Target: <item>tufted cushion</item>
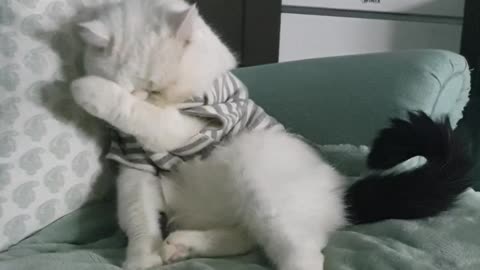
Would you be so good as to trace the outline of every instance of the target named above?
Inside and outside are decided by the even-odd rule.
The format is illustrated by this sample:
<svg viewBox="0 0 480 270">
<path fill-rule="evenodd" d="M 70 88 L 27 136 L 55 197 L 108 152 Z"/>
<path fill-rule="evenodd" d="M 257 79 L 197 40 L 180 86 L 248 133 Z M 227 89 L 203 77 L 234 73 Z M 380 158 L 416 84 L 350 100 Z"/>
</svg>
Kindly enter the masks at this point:
<svg viewBox="0 0 480 270">
<path fill-rule="evenodd" d="M 96 180 L 102 173 L 99 158 L 102 150 L 100 146 L 103 136 L 103 130 L 98 122 L 74 105 L 70 96 L 69 80 L 78 75 L 80 59 L 79 42 L 72 34 L 68 25 L 63 25 L 66 19 L 73 15 L 79 1 L 68 1 L 32 0 L 12 1 L 0 1 L 0 195 L 0 250 L 4 249 L 62 216 L 75 210 L 90 199 L 101 196 L 103 192 L 102 183 Z"/>
</svg>

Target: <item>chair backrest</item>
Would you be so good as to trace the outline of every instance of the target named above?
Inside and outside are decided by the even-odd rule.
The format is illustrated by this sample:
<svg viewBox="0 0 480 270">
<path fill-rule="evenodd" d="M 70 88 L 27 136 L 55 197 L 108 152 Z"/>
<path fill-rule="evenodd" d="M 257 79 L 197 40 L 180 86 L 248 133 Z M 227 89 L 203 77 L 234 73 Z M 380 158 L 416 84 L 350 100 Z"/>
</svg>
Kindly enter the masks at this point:
<svg viewBox="0 0 480 270">
<path fill-rule="evenodd" d="M 369 145 L 378 130 L 388 125 L 389 118 L 404 116 L 407 110 L 423 110 L 433 117 L 449 115 L 452 125 L 456 126 L 462 115 L 464 108 L 467 103 L 470 89 L 470 74 L 467 62 L 462 56 L 451 52 L 436 50 L 416 50 L 400 52 L 315 59 L 243 68 L 235 70 L 236 75 L 249 87 L 252 98 L 268 112 L 292 130 L 304 136 L 311 141 L 318 144 L 339 144 L 346 143 L 360 145 Z M 480 190 L 480 166 L 477 161 L 476 177 L 478 176 L 478 187 Z"/>
</svg>

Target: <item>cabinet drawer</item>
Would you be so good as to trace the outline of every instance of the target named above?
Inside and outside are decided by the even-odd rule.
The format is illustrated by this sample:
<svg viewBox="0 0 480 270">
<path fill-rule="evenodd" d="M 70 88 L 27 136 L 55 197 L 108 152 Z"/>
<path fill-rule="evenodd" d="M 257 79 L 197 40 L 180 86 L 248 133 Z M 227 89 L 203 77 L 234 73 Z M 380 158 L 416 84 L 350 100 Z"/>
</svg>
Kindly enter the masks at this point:
<svg viewBox="0 0 480 270">
<path fill-rule="evenodd" d="M 310 58 L 386 51 L 407 49 L 428 48 L 445 49 L 458 52 L 460 48 L 462 26 L 458 25 L 400 21 L 366 19 L 339 17 L 305 15 L 293 14 L 282 14 L 279 57 L 279 61 L 286 61 Z"/>
<path fill-rule="evenodd" d="M 329 8 L 335 9 L 356 10 L 382 12 L 387 12 L 411 14 L 433 15 L 446 16 L 463 17 L 463 13 L 465 2 L 465 0 L 282 0 L 282 5 L 289 5 L 310 7 Z"/>
</svg>

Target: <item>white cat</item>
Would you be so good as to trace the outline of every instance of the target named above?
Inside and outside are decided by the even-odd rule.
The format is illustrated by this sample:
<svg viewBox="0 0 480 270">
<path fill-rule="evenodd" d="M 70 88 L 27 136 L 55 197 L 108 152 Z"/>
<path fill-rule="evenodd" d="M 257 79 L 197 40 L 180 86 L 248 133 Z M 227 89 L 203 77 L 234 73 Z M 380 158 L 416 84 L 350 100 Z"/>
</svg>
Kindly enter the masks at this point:
<svg viewBox="0 0 480 270">
<path fill-rule="evenodd" d="M 129 239 L 125 269 L 144 269 L 154 265 L 172 262 L 191 257 L 236 255 L 247 252 L 259 244 L 280 270 L 323 270 L 324 259 L 321 252 L 327 243 L 329 234 L 347 223 L 344 177 L 320 158 L 316 152 L 299 138 L 284 131 L 258 130 L 241 133 L 218 147 L 204 160 L 196 159 L 180 164 L 174 171 L 162 173 L 161 181 L 152 173 L 123 166 L 117 181 L 119 222 Z M 143 148 L 156 152 L 170 151 L 183 145 L 208 124 L 206 120 L 182 113 L 177 105 L 210 89 L 215 79 L 236 66 L 235 58 L 199 15 L 195 6 L 190 6 L 182 0 L 128 0 L 101 11 L 96 19 L 80 24 L 80 34 L 86 44 L 85 64 L 88 75 L 73 82 L 71 88 L 75 100 L 90 113 L 104 120 L 124 132 L 135 136 Z M 157 218 L 160 211 L 166 212 L 176 229 L 164 242 Z M 347 201 L 364 208 L 362 201 L 352 195 Z M 383 215 L 368 218 L 368 222 L 396 216 Z M 150 92 L 138 96 L 139 88 Z M 407 157 L 390 160 L 395 164 Z M 362 217 L 355 213 L 359 224 Z M 433 210 L 423 216 L 436 214 Z M 349 213 L 358 210 L 352 207 Z"/>
</svg>

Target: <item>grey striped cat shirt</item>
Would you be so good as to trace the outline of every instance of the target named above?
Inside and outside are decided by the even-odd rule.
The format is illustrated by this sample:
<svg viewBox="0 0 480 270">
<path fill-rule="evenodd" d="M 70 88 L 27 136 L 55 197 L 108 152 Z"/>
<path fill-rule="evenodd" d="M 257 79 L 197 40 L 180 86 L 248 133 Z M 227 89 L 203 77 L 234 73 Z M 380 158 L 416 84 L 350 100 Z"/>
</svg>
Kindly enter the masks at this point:
<svg viewBox="0 0 480 270">
<path fill-rule="evenodd" d="M 172 151 L 157 153 L 143 149 L 135 138 L 117 129 L 112 129 L 112 136 L 110 150 L 106 157 L 126 166 L 160 175 L 162 171 L 170 171 L 177 163 L 199 156 L 206 156 L 218 144 L 243 131 L 251 130 L 274 129 L 284 130 L 284 127 L 251 100 L 248 95 L 248 90 L 244 84 L 231 73 L 226 73 L 215 80 L 210 90 L 202 97 L 194 97 L 192 100 L 179 105 L 182 113 L 202 118 L 207 120 L 208 125 L 198 133 L 191 137 L 185 145 Z"/>
</svg>

